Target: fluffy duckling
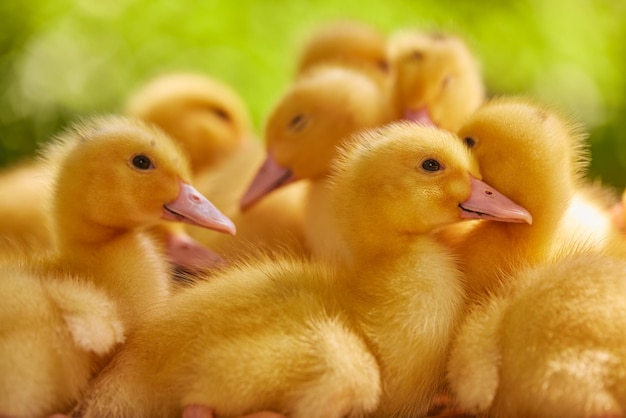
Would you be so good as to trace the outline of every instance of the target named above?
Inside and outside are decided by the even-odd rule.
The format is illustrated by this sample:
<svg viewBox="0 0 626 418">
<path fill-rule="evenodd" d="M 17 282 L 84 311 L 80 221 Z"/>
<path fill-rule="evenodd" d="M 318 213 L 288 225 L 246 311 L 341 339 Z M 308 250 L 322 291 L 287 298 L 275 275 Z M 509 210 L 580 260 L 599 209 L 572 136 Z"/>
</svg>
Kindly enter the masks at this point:
<svg viewBox="0 0 626 418">
<path fill-rule="evenodd" d="M 492 417 L 550 417 L 565 416 L 575 418 L 623 416 L 626 406 L 626 324 L 626 261 L 600 254 L 590 252 L 535 267 L 520 272 L 510 279 L 501 291 L 469 316 L 456 339 L 449 363 L 449 380 L 459 406 L 468 411 Z"/>
<path fill-rule="evenodd" d="M 122 322 L 129 331 L 135 327 L 149 306 L 166 298 L 169 293 L 168 263 L 160 256 L 154 243 L 146 234 L 137 230 L 165 219 L 199 225 L 219 231 L 233 233 L 235 225 L 189 184 L 189 172 L 187 160 L 177 144 L 159 130 L 140 121 L 119 117 L 91 118 L 74 126 L 47 147 L 45 154 L 51 164 L 58 166 L 52 206 L 56 250 L 50 254 L 35 256 L 28 262 L 30 271 L 45 277 L 68 273 L 94 283 L 117 301 Z"/>
<path fill-rule="evenodd" d="M 250 142 L 252 137 L 252 124 L 246 107 L 239 95 L 226 84 L 203 74 L 187 73 L 170 73 L 154 78 L 131 94 L 125 106 L 125 113 L 155 124 L 173 138 L 179 141 L 190 159 L 192 174 L 196 175 L 206 169 L 214 168 Z"/>
<path fill-rule="evenodd" d="M 189 157 L 195 185 L 204 172 L 222 171 L 238 153 L 250 154 L 255 148 L 252 143 L 252 126 L 248 110 L 239 95 L 227 85 L 206 75 L 195 73 L 171 73 L 158 76 L 151 80 L 131 94 L 125 106 L 126 114 L 140 118 L 156 125 L 180 143 Z M 161 240 L 170 259 L 175 266 L 192 271 L 199 269 L 214 268 L 224 264 L 225 260 L 218 254 L 190 236 L 184 225 L 180 223 L 163 222 L 152 230 L 157 238 Z"/>
<path fill-rule="evenodd" d="M 386 35 L 371 25 L 362 22 L 349 20 L 341 20 L 328 23 L 315 29 L 304 44 L 297 64 L 296 75 L 300 76 L 318 65 L 334 64 L 356 68 L 367 72 L 375 78 L 382 80 L 386 79 L 388 75 L 388 65 L 386 53 Z"/>
<path fill-rule="evenodd" d="M 215 411 L 216 416 L 236 416 L 265 408 L 293 417 L 423 416 L 442 379 L 448 343 L 462 308 L 463 294 L 460 274 L 453 256 L 427 233 L 436 226 L 466 218 L 480 217 L 510 221 L 526 220 L 528 213 L 473 176 L 479 176 L 468 151 L 451 133 L 410 123 L 401 123 L 362 134 L 336 163 L 332 194 L 334 215 L 350 257 L 338 265 L 288 259 L 277 261 L 255 261 L 235 267 L 178 294 L 130 339 L 95 383 L 81 408 L 85 417 L 171 416 L 180 414 L 183 407 Z"/>
<path fill-rule="evenodd" d="M 588 160 L 582 130 L 572 120 L 545 106 L 523 98 L 498 98 L 490 101 L 477 110 L 459 133 L 477 158 L 484 180 L 527 209 L 532 215 L 532 225 L 479 222 L 451 240 L 453 249 L 460 257 L 471 297 L 479 299 L 493 291 L 502 281 L 522 267 L 547 261 L 576 249 L 579 242 L 593 243 L 600 247 L 611 241 L 614 233 L 607 216 L 580 192 L 585 186 L 584 171 Z M 478 254 L 471 249 L 480 247 Z"/>
<path fill-rule="evenodd" d="M 392 119 L 407 119 L 426 124 L 431 124 L 456 133 L 471 113 L 478 108 L 485 98 L 485 89 L 479 64 L 466 44 L 461 38 L 452 35 L 436 33 L 427 33 L 414 30 L 403 30 L 392 34 L 389 41 L 388 52 L 392 70 L 389 91 L 389 104 Z"/>
<path fill-rule="evenodd" d="M 124 329 L 118 317 L 115 303 L 91 283 L 81 282 L 69 276 L 49 281 L 15 266 L 2 266 L 0 273 L 0 292 L 6 296 L 0 309 L 0 415 L 14 418 L 41 417 L 62 411 L 67 412 L 78 399 L 95 372 L 111 349 L 124 340 Z"/>
<path fill-rule="evenodd" d="M 169 294 L 169 274 L 152 241 L 138 229 L 164 219 L 188 222 L 226 232 L 234 232 L 234 225 L 187 183 L 188 173 L 187 160 L 177 146 L 160 131 L 143 123 L 123 118 L 108 117 L 89 120 L 77 125 L 47 147 L 45 155 L 56 176 L 52 202 L 52 221 L 56 250 L 33 255 L 24 254 L 16 260 L 4 256 L 0 268 L 0 289 L 13 296 L 0 310 L 2 329 L 0 371 L 0 413 L 21 417 L 40 416 L 67 408 L 79 395 L 98 367 L 98 359 L 123 339 L 123 330 L 129 332 L 135 329 L 150 306 L 163 300 Z"/>
<path fill-rule="evenodd" d="M 268 119 L 265 132 L 267 157 L 261 168 L 241 200 L 241 207 L 246 211 L 271 192 L 297 180 L 310 180 L 306 202 L 304 232 L 308 248 L 317 256 L 324 258 L 333 254 L 333 233 L 327 226 L 328 185 L 327 180 L 331 161 L 337 154 L 340 146 L 350 140 L 351 135 L 361 130 L 385 124 L 383 93 L 379 86 L 363 73 L 343 67 L 327 66 L 319 67 L 297 80 L 284 95 Z"/>
</svg>

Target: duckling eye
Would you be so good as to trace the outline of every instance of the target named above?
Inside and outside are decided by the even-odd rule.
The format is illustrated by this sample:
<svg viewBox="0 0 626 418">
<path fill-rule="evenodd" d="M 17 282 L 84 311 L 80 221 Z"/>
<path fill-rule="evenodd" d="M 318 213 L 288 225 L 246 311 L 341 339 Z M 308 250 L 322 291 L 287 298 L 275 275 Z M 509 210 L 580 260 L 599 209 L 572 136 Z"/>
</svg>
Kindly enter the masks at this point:
<svg viewBox="0 0 626 418">
<path fill-rule="evenodd" d="M 147 156 L 141 154 L 134 157 L 133 156 L 132 162 L 133 166 L 141 170 L 147 170 L 153 168 L 154 168 L 154 164 L 152 162 Z"/>
<path fill-rule="evenodd" d="M 386 73 L 387 72 L 389 71 L 389 64 L 384 60 L 380 60 L 376 62 L 379 69 Z"/>
<path fill-rule="evenodd" d="M 410 59 L 415 61 L 419 61 L 423 60 L 424 56 L 424 54 L 422 51 L 418 50 L 413 50 L 409 57 Z"/>
<path fill-rule="evenodd" d="M 467 147 L 471 149 L 472 148 L 476 145 L 476 141 L 472 138 L 471 137 L 467 137 L 463 139 L 463 141 Z"/>
<path fill-rule="evenodd" d="M 437 161 L 433 159 L 426 159 L 422 164 L 422 168 L 427 171 L 432 172 L 438 171 L 442 168 L 440 163 Z"/>
<path fill-rule="evenodd" d="M 302 114 L 297 114 L 289 123 L 289 127 L 295 131 L 297 131 L 296 132 L 301 130 L 306 126 L 307 122 L 306 117 Z"/>
<path fill-rule="evenodd" d="M 220 108 L 212 108 L 211 111 L 217 116 L 221 119 L 225 121 L 229 121 L 230 119 L 230 117 L 228 113 L 224 110 Z"/>
</svg>

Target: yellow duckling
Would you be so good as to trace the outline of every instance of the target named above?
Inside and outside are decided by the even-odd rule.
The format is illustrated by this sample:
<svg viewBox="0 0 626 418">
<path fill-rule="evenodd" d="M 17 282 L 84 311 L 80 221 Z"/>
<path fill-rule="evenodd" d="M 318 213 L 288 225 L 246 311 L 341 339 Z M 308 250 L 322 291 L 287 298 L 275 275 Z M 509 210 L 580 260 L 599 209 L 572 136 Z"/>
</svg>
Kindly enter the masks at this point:
<svg viewBox="0 0 626 418">
<path fill-rule="evenodd" d="M 586 184 L 584 174 L 588 160 L 582 131 L 572 120 L 545 106 L 522 98 L 501 98 L 492 100 L 477 110 L 458 134 L 469 145 L 478 161 L 484 180 L 524 207 L 532 214 L 532 225 L 505 223 L 477 223 L 468 231 L 447 240 L 461 258 L 470 297 L 479 299 L 490 293 L 512 274 L 522 267 L 538 264 L 575 251 L 581 242 L 603 248 L 613 240 L 615 232 L 606 213 L 584 194 Z M 477 247 L 482 248 L 478 254 L 471 249 Z"/>
<path fill-rule="evenodd" d="M 239 95 L 228 85 L 206 75 L 195 73 L 180 72 L 161 75 L 149 81 L 130 95 L 125 106 L 125 113 L 156 125 L 180 143 L 189 158 L 195 185 L 199 184 L 199 178 L 206 172 L 221 170 L 240 153 L 249 154 L 257 149 L 252 142 L 252 124 L 246 107 Z M 222 265 L 225 261 L 222 257 L 191 237 L 182 223 L 163 222 L 152 229 L 156 237 L 163 242 L 169 258 L 174 265 L 185 270 L 212 268 Z M 202 190 L 203 195 L 207 194 L 207 190 Z"/>
<path fill-rule="evenodd" d="M 199 225 L 219 231 L 234 233 L 234 225 L 189 184 L 189 172 L 187 160 L 177 144 L 159 130 L 140 121 L 119 117 L 92 118 L 73 127 L 47 148 L 46 157 L 58 167 L 52 209 L 56 242 L 56 252 L 29 260 L 33 272 L 44 275 L 71 273 L 89 282 L 93 282 L 117 301 L 124 326 L 131 331 L 149 307 L 169 296 L 168 264 L 160 255 L 151 239 L 138 229 L 165 219 Z"/>
<path fill-rule="evenodd" d="M 377 79 L 384 80 L 388 75 L 388 65 L 386 53 L 386 35 L 373 26 L 362 22 L 350 20 L 340 20 L 327 23 L 314 29 L 302 47 L 302 51 L 297 63 L 296 74 L 300 76 L 316 66 L 332 64 L 351 67 L 365 71 Z"/>
<path fill-rule="evenodd" d="M 44 155 L 56 174 L 52 197 L 52 221 L 56 250 L 24 255 L 16 259 L 4 257 L 0 266 L 0 286 L 4 294 L 11 295 L 0 309 L 1 325 L 0 352 L 0 413 L 21 417 L 40 416 L 65 409 L 76 400 L 98 367 L 98 359 L 123 339 L 123 332 L 134 329 L 150 306 L 163 300 L 168 294 L 169 284 L 167 268 L 151 241 L 138 229 L 154 223 L 162 218 L 188 222 L 227 232 L 234 232 L 233 224 L 187 183 L 188 169 L 184 155 L 163 133 L 142 123 L 122 118 L 109 117 L 92 119 L 78 124 L 47 146 Z"/>
<path fill-rule="evenodd" d="M 340 146 L 350 140 L 351 135 L 361 130 L 385 124 L 383 92 L 373 80 L 359 71 L 337 66 L 326 66 L 316 68 L 297 80 L 283 96 L 268 119 L 265 132 L 267 157 L 261 168 L 241 200 L 241 208 L 248 210 L 266 195 L 296 180 L 307 180 L 311 182 L 305 203 L 304 230 L 308 248 L 317 256 L 324 258 L 333 254 L 334 233 L 328 226 L 327 216 L 328 197 L 328 178 L 330 162 L 337 154 Z"/>
<path fill-rule="evenodd" d="M 481 74 L 480 65 L 464 41 L 458 37 L 446 34 L 420 32 L 416 30 L 402 30 L 392 34 L 389 40 L 388 51 L 391 70 L 389 93 L 389 104 L 392 119 L 407 119 L 426 124 L 431 124 L 456 133 L 468 117 L 485 99 L 485 89 Z"/>
<path fill-rule="evenodd" d="M 124 329 L 118 317 L 115 303 L 91 283 L 80 282 L 69 276 L 48 280 L 28 272 L 26 268 L 2 265 L 0 272 L 0 290 L 5 297 L 0 310 L 0 416 L 15 418 L 42 417 L 59 412 L 67 412 L 78 399 L 96 370 L 113 347 L 124 340 Z"/>
<path fill-rule="evenodd" d="M 155 124 L 174 139 L 178 140 L 189 157 L 193 176 L 205 170 L 214 168 L 240 150 L 248 146 L 252 139 L 252 125 L 248 111 L 243 101 L 235 91 L 224 83 L 203 74 L 189 73 L 171 73 L 156 77 L 139 88 L 129 97 L 125 106 L 125 113 Z"/>
<path fill-rule="evenodd" d="M 234 267 L 208 281 L 204 281 L 175 295 L 173 299 L 130 338 L 115 358 L 95 382 L 81 408 L 84 417 L 155 417 L 179 415 L 183 409 L 204 410 L 204 416 L 235 416 L 260 410 L 272 410 L 292 417 L 423 416 L 442 380 L 448 344 L 463 306 L 462 278 L 452 255 L 428 234 L 436 226 L 466 218 L 484 217 L 505 220 L 527 220 L 528 213 L 479 180 L 468 150 L 451 133 L 411 123 L 401 123 L 361 134 L 336 162 L 331 198 L 337 223 L 349 255 L 342 264 L 335 265 L 290 259 L 251 261 Z"/>
<path fill-rule="evenodd" d="M 509 280 L 502 291 L 490 298 L 487 303 L 470 314 L 458 335 L 449 363 L 449 381 L 461 409 L 482 415 L 512 418 L 532 417 L 543 418 L 563 416 L 575 418 L 623 416 L 626 406 L 626 280 L 626 261 L 601 254 L 584 253 L 522 271 Z"/>
</svg>

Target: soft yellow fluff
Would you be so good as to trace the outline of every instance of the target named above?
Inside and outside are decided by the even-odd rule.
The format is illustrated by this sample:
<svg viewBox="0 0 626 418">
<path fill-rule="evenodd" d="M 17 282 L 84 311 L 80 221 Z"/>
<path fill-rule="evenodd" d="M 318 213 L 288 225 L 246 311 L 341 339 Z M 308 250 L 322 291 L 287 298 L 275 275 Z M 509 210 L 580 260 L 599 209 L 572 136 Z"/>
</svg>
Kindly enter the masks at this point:
<svg viewBox="0 0 626 418">
<path fill-rule="evenodd" d="M 615 232 L 610 226 L 606 214 L 596 202 L 583 192 L 588 186 L 583 178 L 588 159 L 582 130 L 571 119 L 544 105 L 522 98 L 499 98 L 492 100 L 480 108 L 460 131 L 459 136 L 470 145 L 479 165 L 485 181 L 531 212 L 533 219 L 533 225 L 501 223 L 478 223 L 468 232 L 452 238 L 454 250 L 461 258 L 469 292 L 476 299 L 480 299 L 498 287 L 502 281 L 522 267 L 544 262 L 576 251 L 581 243 L 592 243 L 601 248 L 613 241 Z M 481 252 L 474 252 L 480 246 Z"/>
<path fill-rule="evenodd" d="M 24 252 L 14 257 L 3 256 L 0 265 L 0 287 L 7 298 L 0 309 L 2 336 L 0 340 L 0 413 L 25 417 L 40 416 L 66 409 L 77 399 L 99 365 L 98 359 L 124 338 L 122 333 L 135 331 L 151 307 L 167 300 L 170 286 L 168 266 L 152 241 L 142 230 L 163 218 L 183 220 L 225 231 L 233 228 L 231 223 L 187 184 L 189 176 L 188 162 L 176 144 L 159 130 L 137 120 L 111 116 L 88 119 L 71 127 L 46 146 L 42 167 L 51 166 L 55 174 L 50 213 L 56 247 L 50 251 Z"/>
<path fill-rule="evenodd" d="M 449 343 L 463 307 L 462 277 L 453 256 L 427 233 L 437 225 L 458 221 L 464 211 L 459 207 L 475 195 L 472 177 L 480 177 L 465 145 L 448 132 L 404 122 L 362 134 L 336 162 L 332 184 L 332 212 L 348 255 L 343 262 L 335 265 L 286 258 L 250 260 L 182 292 L 135 334 L 96 382 L 81 408 L 86 417 L 153 417 L 177 415 L 187 405 L 202 405 L 214 409 L 217 416 L 235 416 L 264 409 L 283 413 L 291 417 L 333 417 L 356 416 L 399 417 L 424 416 L 435 393 L 441 388 Z"/>
<path fill-rule="evenodd" d="M 197 174 L 206 169 L 214 168 L 252 141 L 252 125 L 248 111 L 243 101 L 231 87 L 221 81 L 204 74 L 182 72 L 164 74 L 151 79 L 131 94 L 125 105 L 125 113 L 155 124 L 174 139 L 178 140 L 189 157 L 193 174 Z"/>
<path fill-rule="evenodd" d="M 389 109 L 392 119 L 415 119 L 422 122 L 433 124 L 441 128 L 456 132 L 470 115 L 485 100 L 485 89 L 482 79 L 480 64 L 462 38 L 450 34 L 432 33 L 406 29 L 393 32 L 388 42 L 388 52 L 391 69 L 389 93 Z"/>
<path fill-rule="evenodd" d="M 331 22 L 315 28 L 308 34 L 308 38 L 303 42 L 296 66 L 296 75 L 300 76 L 315 67 L 321 65 L 334 64 L 363 70 L 380 81 L 386 80 L 388 73 L 388 65 L 386 53 L 386 35 L 374 26 L 358 21 L 344 19 Z"/>
<path fill-rule="evenodd" d="M 118 317 L 116 305 L 107 295 L 90 283 L 85 283 L 69 276 L 43 278 L 30 272 L 23 266 L 0 265 L 0 291 L 5 297 L 0 309 L 0 415 L 15 418 L 37 418 L 60 412 L 67 412 L 78 399 L 110 350 L 124 339 L 124 329 Z"/>
<path fill-rule="evenodd" d="M 491 298 L 484 306 L 470 314 L 455 342 L 449 365 L 449 378 L 460 407 L 470 412 L 487 414 L 494 417 L 566 417 L 621 416 L 626 408 L 626 283 L 626 261 L 604 255 L 589 253 L 524 270 L 512 277 L 501 292 Z"/>
</svg>

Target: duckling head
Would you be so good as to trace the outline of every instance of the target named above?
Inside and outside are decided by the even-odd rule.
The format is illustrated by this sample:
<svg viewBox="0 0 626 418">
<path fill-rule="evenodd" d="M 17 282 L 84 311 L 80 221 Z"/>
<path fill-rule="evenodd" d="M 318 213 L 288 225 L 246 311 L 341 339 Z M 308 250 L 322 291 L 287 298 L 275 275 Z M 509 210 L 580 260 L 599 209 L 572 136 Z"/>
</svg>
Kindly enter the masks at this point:
<svg viewBox="0 0 626 418">
<path fill-rule="evenodd" d="M 392 72 L 390 94 L 390 105 L 395 119 L 407 119 L 426 124 L 431 124 L 450 131 L 456 132 L 467 118 L 484 100 L 485 90 L 478 63 L 465 43 L 458 37 L 436 33 L 427 33 L 410 30 L 395 32 L 389 43 L 389 53 Z"/>
<path fill-rule="evenodd" d="M 173 220 L 201 226 L 223 232 L 234 233 L 235 229 L 231 221 L 190 185 L 188 160 L 178 145 L 159 129 L 138 120 L 112 116 L 95 118 L 76 124 L 50 146 L 48 152 L 59 165 L 54 202 L 59 234 L 76 237 L 89 241 L 99 239 L 99 232 L 109 231 L 108 236 L 155 223 L 162 219 Z"/>
<path fill-rule="evenodd" d="M 337 66 L 327 66 L 317 68 L 295 82 L 279 102 L 268 119 L 265 132 L 267 159 L 242 199 L 241 204 L 242 208 L 246 208 L 271 191 L 297 179 L 308 179 L 315 180 L 328 175 L 330 162 L 337 154 L 338 147 L 356 131 L 382 123 L 381 91 L 374 81 L 361 72 Z"/>
<path fill-rule="evenodd" d="M 322 64 L 334 63 L 344 66 L 350 66 L 363 69 L 372 73 L 382 76 L 386 75 L 388 68 L 386 53 L 386 36 L 374 27 L 362 22 L 347 20 L 331 22 L 315 29 L 303 47 L 297 68 L 297 74 L 302 74 L 315 66 Z"/>
<path fill-rule="evenodd" d="M 378 241 L 387 237 L 411 237 L 429 232 L 438 227 L 464 219 L 488 219 L 506 222 L 532 222 L 528 211 L 480 180 L 481 176 L 476 163 L 469 151 L 456 136 L 446 131 L 409 122 L 396 122 L 380 128 L 362 132 L 352 143 L 344 148 L 342 154 L 335 162 L 331 180 L 334 209 L 337 213 L 337 226 L 344 229 L 341 235 L 358 236 L 360 242 Z"/>
<path fill-rule="evenodd" d="M 549 207 L 564 208 L 574 192 L 577 184 L 584 177 L 584 170 L 588 163 L 588 155 L 584 145 L 584 135 L 580 127 L 570 118 L 562 116 L 553 109 L 525 98 L 511 97 L 493 99 L 474 113 L 466 125 L 460 130 L 459 135 L 471 149 L 477 160 L 484 180 L 515 201 L 527 208 L 534 216 L 545 211 Z"/>
<path fill-rule="evenodd" d="M 190 159 L 192 171 L 196 173 L 217 163 L 248 142 L 251 136 L 252 126 L 249 114 L 242 100 L 234 90 L 220 81 L 204 75 L 191 73 L 173 73 L 159 76 L 137 90 L 128 100 L 126 106 L 126 114 L 154 123 L 173 138 L 179 141 Z"/>
</svg>

